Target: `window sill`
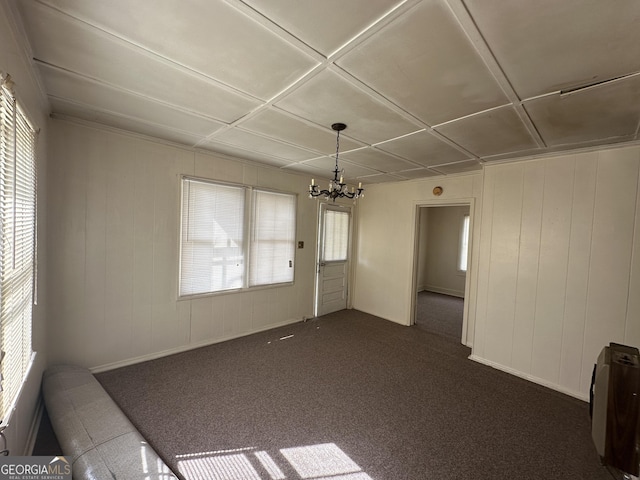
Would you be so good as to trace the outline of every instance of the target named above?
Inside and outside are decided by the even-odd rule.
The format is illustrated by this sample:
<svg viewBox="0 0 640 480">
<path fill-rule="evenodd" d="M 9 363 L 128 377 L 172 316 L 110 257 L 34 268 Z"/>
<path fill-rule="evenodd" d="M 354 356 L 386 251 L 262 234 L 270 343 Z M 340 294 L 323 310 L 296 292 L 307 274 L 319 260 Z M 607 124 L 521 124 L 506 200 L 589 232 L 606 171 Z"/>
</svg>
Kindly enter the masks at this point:
<svg viewBox="0 0 640 480">
<path fill-rule="evenodd" d="M 200 293 L 198 294 L 186 295 L 178 296 L 177 301 L 186 301 L 195 299 L 227 295 L 246 293 L 257 291 L 293 286 L 296 282 L 286 282 L 284 283 L 256 286 L 244 288 L 224 290 L 224 291 Z"/>
</svg>

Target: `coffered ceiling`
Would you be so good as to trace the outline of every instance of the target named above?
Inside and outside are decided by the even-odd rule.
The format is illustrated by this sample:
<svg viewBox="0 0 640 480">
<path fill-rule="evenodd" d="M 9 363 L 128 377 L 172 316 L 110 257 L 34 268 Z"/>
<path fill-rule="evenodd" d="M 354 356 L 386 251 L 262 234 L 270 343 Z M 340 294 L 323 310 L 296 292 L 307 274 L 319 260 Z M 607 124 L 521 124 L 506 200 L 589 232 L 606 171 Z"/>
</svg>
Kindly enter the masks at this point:
<svg viewBox="0 0 640 480">
<path fill-rule="evenodd" d="M 340 164 L 349 180 L 376 183 L 479 170 L 483 163 L 561 150 L 640 140 L 640 3 L 636 0 L 541 0 L 531 1 L 469 0 L 10 0 L 24 27 L 35 66 L 54 115 L 92 121 L 323 178 L 331 176 L 337 141 L 329 125 L 341 121 L 349 126 L 341 135 Z"/>
</svg>

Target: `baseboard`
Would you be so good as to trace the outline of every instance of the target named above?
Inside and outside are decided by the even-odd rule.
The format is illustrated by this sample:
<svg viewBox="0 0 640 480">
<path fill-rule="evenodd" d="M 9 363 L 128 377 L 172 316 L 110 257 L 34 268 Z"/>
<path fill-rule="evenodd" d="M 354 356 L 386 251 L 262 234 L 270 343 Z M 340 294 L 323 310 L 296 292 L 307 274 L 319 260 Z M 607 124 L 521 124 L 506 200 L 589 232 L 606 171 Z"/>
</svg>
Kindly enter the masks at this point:
<svg viewBox="0 0 640 480">
<path fill-rule="evenodd" d="M 177 347 L 132 358 L 120 361 L 110 363 L 88 368 L 93 373 L 100 373 L 152 360 L 187 351 L 227 341 L 284 326 L 300 322 L 305 320 L 305 318 L 300 319 L 292 319 L 281 322 L 260 328 L 249 332 L 210 339 Z"/>
<path fill-rule="evenodd" d="M 39 395 L 34 417 L 30 426 L 25 446 L 24 456 L 31 456 L 37 439 L 37 436 L 42 419 L 44 411 L 44 403 L 41 395 Z"/>
<path fill-rule="evenodd" d="M 480 363 L 505 372 L 551 389 L 586 402 L 588 402 L 589 398 L 587 394 L 569 389 L 566 388 L 554 383 L 540 378 L 491 361 L 472 354 L 468 358 L 473 361 Z"/>
<path fill-rule="evenodd" d="M 427 285 L 423 287 L 424 292 L 425 291 L 453 296 L 461 298 L 464 298 L 465 294 L 464 290 L 462 291 L 429 285 Z"/>
</svg>

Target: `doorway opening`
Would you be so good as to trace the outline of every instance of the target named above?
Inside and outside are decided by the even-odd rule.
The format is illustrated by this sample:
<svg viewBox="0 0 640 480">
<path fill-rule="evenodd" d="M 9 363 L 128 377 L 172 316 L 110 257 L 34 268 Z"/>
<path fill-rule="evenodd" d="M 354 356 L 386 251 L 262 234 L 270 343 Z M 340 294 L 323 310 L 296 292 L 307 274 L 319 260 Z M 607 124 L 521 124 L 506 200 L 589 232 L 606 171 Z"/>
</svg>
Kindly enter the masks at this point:
<svg viewBox="0 0 640 480">
<path fill-rule="evenodd" d="M 419 205 L 416 212 L 416 243 L 414 265 L 414 283 L 415 287 L 412 311 L 413 324 L 429 332 L 456 342 L 467 344 L 466 319 L 466 303 L 468 283 L 467 279 L 471 225 L 471 204 L 428 205 Z"/>
</svg>

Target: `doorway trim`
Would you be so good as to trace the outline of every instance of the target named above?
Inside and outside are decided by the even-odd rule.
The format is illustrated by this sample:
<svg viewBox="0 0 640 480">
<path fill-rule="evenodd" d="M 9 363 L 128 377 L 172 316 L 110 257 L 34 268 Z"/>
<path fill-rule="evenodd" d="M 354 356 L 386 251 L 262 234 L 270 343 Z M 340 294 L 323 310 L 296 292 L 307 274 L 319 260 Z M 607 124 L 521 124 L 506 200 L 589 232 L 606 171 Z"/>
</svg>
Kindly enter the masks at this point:
<svg viewBox="0 0 640 480">
<path fill-rule="evenodd" d="M 321 271 L 322 254 L 324 231 L 324 215 L 327 210 L 342 211 L 349 213 L 349 223 L 347 253 L 347 259 L 345 269 L 345 283 L 344 290 L 346 309 L 351 308 L 351 301 L 352 265 L 354 226 L 354 209 L 352 205 L 345 205 L 338 203 L 329 203 L 325 202 L 319 204 L 317 215 L 316 261 L 315 264 L 314 301 L 313 310 L 315 318 L 320 314 L 321 292 Z"/>
<path fill-rule="evenodd" d="M 465 289 L 463 309 L 463 318 L 461 343 L 468 346 L 472 346 L 472 340 L 469 335 L 469 315 L 470 303 L 471 279 L 473 275 L 473 246 L 475 210 L 475 198 L 461 198 L 448 200 L 442 199 L 437 200 L 417 201 L 414 205 L 414 231 L 413 250 L 412 273 L 410 307 L 410 321 L 409 325 L 414 325 L 416 320 L 417 307 L 418 269 L 418 260 L 420 244 L 420 208 L 452 207 L 469 206 L 469 231 L 468 254 L 467 268 L 465 280 Z"/>
</svg>

